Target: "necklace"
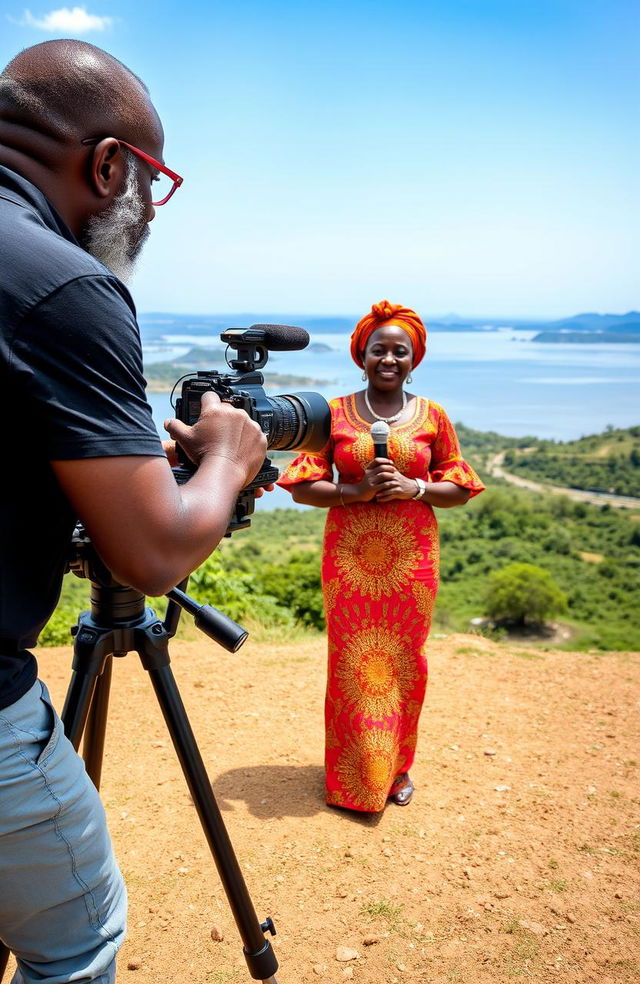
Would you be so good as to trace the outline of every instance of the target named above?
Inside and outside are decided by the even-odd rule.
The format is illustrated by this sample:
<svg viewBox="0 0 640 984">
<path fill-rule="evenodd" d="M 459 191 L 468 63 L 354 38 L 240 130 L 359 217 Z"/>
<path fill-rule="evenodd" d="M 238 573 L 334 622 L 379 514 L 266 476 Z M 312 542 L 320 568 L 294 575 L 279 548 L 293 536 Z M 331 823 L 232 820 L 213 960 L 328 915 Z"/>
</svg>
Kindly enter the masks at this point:
<svg viewBox="0 0 640 984">
<path fill-rule="evenodd" d="M 400 417 L 404 411 L 407 403 L 407 397 L 406 392 L 402 391 L 402 405 L 399 411 L 394 416 L 384 417 L 376 413 L 373 409 L 369 400 L 367 389 L 364 392 L 364 397 L 367 408 L 372 416 L 377 420 L 390 424 L 396 422 Z"/>
</svg>

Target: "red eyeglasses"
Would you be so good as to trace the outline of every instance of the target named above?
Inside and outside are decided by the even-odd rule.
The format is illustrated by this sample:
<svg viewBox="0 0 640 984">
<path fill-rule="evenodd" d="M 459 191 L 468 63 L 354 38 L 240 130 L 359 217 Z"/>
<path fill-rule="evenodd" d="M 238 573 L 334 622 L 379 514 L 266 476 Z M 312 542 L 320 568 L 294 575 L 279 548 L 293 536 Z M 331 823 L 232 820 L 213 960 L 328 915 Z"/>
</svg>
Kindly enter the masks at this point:
<svg viewBox="0 0 640 984">
<path fill-rule="evenodd" d="M 123 140 L 116 138 L 119 144 L 125 147 L 132 153 L 154 168 L 159 174 L 153 178 L 153 182 L 161 180 L 159 176 L 162 175 L 171 180 L 170 186 L 165 182 L 166 187 L 162 187 L 162 196 L 156 201 L 152 201 L 152 206 L 160 206 L 166 204 L 183 182 L 183 178 L 160 162 L 145 152 Z M 97 144 L 102 138 L 86 138 L 81 141 L 82 144 L 87 145 Z"/>
</svg>

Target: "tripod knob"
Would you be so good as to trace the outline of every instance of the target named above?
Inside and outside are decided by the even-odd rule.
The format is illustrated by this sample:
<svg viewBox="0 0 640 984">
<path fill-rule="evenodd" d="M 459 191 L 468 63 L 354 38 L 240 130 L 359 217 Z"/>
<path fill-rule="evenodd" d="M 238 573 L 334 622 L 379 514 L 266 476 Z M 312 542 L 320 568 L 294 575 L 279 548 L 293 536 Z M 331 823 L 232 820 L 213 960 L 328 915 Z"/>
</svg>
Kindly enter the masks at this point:
<svg viewBox="0 0 640 984">
<path fill-rule="evenodd" d="M 276 936 L 276 931 L 275 926 L 273 922 L 272 917 L 268 917 L 264 922 L 259 925 L 263 933 L 269 932 L 272 936 Z"/>
</svg>

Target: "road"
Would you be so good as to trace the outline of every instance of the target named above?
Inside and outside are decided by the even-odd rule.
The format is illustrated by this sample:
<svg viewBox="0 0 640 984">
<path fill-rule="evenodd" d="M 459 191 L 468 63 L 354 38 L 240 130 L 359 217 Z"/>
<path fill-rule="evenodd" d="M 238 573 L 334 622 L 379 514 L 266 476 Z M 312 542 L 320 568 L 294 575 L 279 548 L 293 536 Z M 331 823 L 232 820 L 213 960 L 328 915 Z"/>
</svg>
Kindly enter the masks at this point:
<svg viewBox="0 0 640 984">
<path fill-rule="evenodd" d="M 608 504 L 615 508 L 624 508 L 640 510 L 640 498 L 629 497 L 562 487 L 532 481 L 505 471 L 503 465 L 506 452 L 502 451 L 489 458 L 487 466 L 489 472 L 492 476 L 501 478 L 508 482 L 517 486 L 540 492 L 565 495 L 575 501 L 585 502 L 596 505 Z"/>
</svg>

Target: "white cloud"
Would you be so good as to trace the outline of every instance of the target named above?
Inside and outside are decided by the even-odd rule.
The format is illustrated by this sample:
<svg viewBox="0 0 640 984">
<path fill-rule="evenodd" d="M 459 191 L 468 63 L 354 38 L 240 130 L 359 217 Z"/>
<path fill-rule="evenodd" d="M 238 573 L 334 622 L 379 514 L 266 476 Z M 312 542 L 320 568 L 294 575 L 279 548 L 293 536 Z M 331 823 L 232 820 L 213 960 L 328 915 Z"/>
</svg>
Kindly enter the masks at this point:
<svg viewBox="0 0 640 984">
<path fill-rule="evenodd" d="M 112 25 L 112 18 L 88 13 L 85 7 L 77 6 L 72 8 L 65 7 L 51 11 L 41 17 L 36 17 L 26 8 L 21 20 L 16 22 L 22 25 L 52 33 L 68 33 L 76 36 L 98 31 L 104 31 Z"/>
</svg>

